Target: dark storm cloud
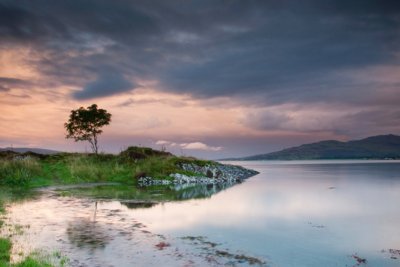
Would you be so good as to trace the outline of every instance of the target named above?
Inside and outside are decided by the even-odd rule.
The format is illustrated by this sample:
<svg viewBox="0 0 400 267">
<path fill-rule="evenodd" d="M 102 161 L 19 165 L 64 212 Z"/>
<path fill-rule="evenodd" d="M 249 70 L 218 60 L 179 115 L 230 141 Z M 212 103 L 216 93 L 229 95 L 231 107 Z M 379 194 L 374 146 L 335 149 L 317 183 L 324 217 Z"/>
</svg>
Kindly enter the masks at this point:
<svg viewBox="0 0 400 267">
<path fill-rule="evenodd" d="M 99 76 L 95 81 L 89 83 L 80 91 L 78 91 L 73 94 L 74 98 L 82 100 L 85 99 L 90 99 L 92 98 L 108 96 L 119 93 L 134 89 L 136 87 L 133 83 L 129 81 L 118 72 L 113 71 L 115 70 L 105 69 Z"/>
<path fill-rule="evenodd" d="M 364 136 L 381 134 L 388 133 L 399 133 L 400 109 L 396 108 L 387 109 L 377 108 L 372 108 L 372 109 L 363 111 L 344 117 L 342 122 L 340 122 L 342 127 L 335 130 L 340 131 L 345 134 L 349 136 Z M 358 122 L 356 127 L 354 127 L 354 122 Z"/>
<path fill-rule="evenodd" d="M 116 105 L 118 107 L 131 107 L 136 105 L 147 104 L 154 104 L 154 103 L 166 105 L 174 107 L 182 107 L 187 106 L 187 102 L 185 101 L 166 99 L 159 99 L 153 98 L 141 99 L 137 99 L 129 98 L 129 99 L 122 102 Z"/>
<path fill-rule="evenodd" d="M 336 91 L 341 91 L 342 96 L 338 100 L 347 101 L 346 97 L 352 95 L 347 90 L 354 82 L 348 77 L 339 77 L 338 73 L 373 65 L 384 64 L 398 64 L 398 59 L 394 55 L 399 49 L 399 13 L 398 5 L 394 5 L 390 11 L 386 12 L 387 8 L 375 9 L 378 5 L 370 5 L 370 8 L 363 8 L 360 2 L 360 6 L 348 5 L 339 5 L 333 8 L 317 8 L 318 6 L 303 5 L 290 9 L 275 7 L 254 12 L 257 23 L 247 25 L 242 23 L 243 32 L 225 33 L 226 39 L 221 38 L 212 48 L 208 48 L 205 58 L 196 63 L 178 64 L 166 73 L 165 79 L 172 88 L 194 92 L 199 95 L 210 96 L 257 93 L 264 95 L 269 102 L 278 103 L 287 101 L 302 102 L 323 100 L 328 101 L 336 100 Z"/>
<path fill-rule="evenodd" d="M 346 106 L 339 107 L 332 105 L 325 105 L 315 110 L 308 110 L 305 106 L 292 108 L 289 112 L 287 108 L 265 110 L 249 114 L 244 118 L 243 123 L 252 128 L 262 130 L 277 130 L 307 134 L 328 132 L 340 136 L 364 137 L 386 133 L 399 133 L 400 110 L 397 106 L 385 107 L 380 107 L 372 106 L 358 110 L 347 110 Z M 289 115 L 293 112 L 299 114 L 304 114 L 299 116 Z"/>
<path fill-rule="evenodd" d="M 47 45 L 59 39 L 67 42 L 76 41 L 79 34 L 100 34 L 113 37 L 114 39 L 123 38 L 129 40 L 137 39 L 153 31 L 155 26 L 152 19 L 135 8 L 135 5 L 127 1 L 83 0 L 61 1 L 35 0 L 37 1 L 1 1 L 0 6 L 0 32 L 4 38 L 49 42 Z"/>
<path fill-rule="evenodd" d="M 0 77 L 0 91 L 8 91 L 11 89 L 16 87 L 19 88 L 29 87 L 31 84 L 30 82 L 20 79 L 11 78 L 5 77 Z"/>
<path fill-rule="evenodd" d="M 43 76 L 48 86 L 69 85 L 82 88 L 82 91 L 72 95 L 78 99 L 106 96 L 130 90 L 134 88 L 123 76 L 141 77 L 147 73 L 146 68 L 151 68 L 154 55 L 144 52 L 150 43 L 156 41 L 156 36 L 161 32 L 151 14 L 142 12 L 135 3 L 128 1 L 59 1 L 0 1 L 0 32 L 1 36 L 0 45 L 3 50 L 13 45 L 28 46 L 35 51 L 35 57 L 27 58 L 26 61 L 37 69 Z M 113 74 L 105 74 L 104 68 L 113 68 Z"/>
<path fill-rule="evenodd" d="M 366 114 L 374 108 L 373 118 L 390 117 L 380 121 L 390 123 L 397 122 L 399 108 L 395 107 L 400 101 L 399 79 L 379 79 L 373 68 L 384 66 L 394 72 L 400 70 L 400 1 L 359 0 L 351 1 L 258 1 L 254 0 L 244 1 L 130 1 L 80 0 L 58 1 L 42 0 L 10 1 L 0 0 L 0 49 L 14 46 L 29 46 L 39 55 L 25 60 L 37 69 L 51 86 L 68 85 L 79 89 L 71 96 L 76 99 L 86 99 L 117 94 L 135 89 L 141 80 L 159 81 L 159 89 L 188 94 L 206 99 L 221 96 L 236 97 L 252 105 L 263 106 L 287 103 L 311 105 L 315 103 L 341 103 L 342 110 L 356 105 L 364 109 Z M 287 121 L 287 117 L 278 114 L 265 117 L 270 121 L 258 127 L 277 127 Z M 350 123 L 369 116 L 352 116 L 348 125 L 337 126 L 352 128 Z M 364 79 L 356 75 L 360 72 L 364 73 Z M 2 84 L 2 91 L 10 86 Z M 369 124 L 364 127 L 380 127 Z M 258 119 L 249 117 L 249 122 Z"/>
</svg>

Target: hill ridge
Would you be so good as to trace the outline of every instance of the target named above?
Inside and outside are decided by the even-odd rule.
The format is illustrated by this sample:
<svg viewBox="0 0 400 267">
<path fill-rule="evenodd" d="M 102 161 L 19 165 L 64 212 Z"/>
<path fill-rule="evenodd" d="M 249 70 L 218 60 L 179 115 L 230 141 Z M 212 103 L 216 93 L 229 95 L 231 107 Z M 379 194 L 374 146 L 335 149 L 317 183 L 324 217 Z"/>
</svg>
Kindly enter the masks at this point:
<svg viewBox="0 0 400 267">
<path fill-rule="evenodd" d="M 48 149 L 42 148 L 24 147 L 6 147 L 4 148 L 0 148 L 0 151 L 11 151 L 19 153 L 33 152 L 34 153 L 47 155 L 48 154 L 56 154 L 61 152 L 59 151 Z"/>
<path fill-rule="evenodd" d="M 351 140 L 346 142 L 335 140 L 325 140 L 313 143 L 304 144 L 299 146 L 287 148 L 279 151 L 239 158 L 232 158 L 228 160 L 294 160 L 329 159 L 400 159 L 400 136 L 390 134 L 382 135 L 372 136 L 357 140 Z"/>
</svg>

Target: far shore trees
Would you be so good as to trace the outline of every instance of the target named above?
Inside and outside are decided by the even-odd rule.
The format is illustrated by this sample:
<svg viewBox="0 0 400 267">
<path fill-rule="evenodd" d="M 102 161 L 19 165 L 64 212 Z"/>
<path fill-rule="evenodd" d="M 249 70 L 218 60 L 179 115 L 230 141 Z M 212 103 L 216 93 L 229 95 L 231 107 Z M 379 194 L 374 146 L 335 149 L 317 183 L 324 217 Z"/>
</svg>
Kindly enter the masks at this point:
<svg viewBox="0 0 400 267">
<path fill-rule="evenodd" d="M 104 109 L 98 109 L 97 104 L 93 104 L 86 108 L 81 107 L 75 110 L 72 110 L 68 122 L 64 124 L 65 129 L 66 127 L 67 133 L 66 138 L 73 138 L 75 142 L 80 141 L 88 141 L 91 145 L 93 153 L 98 154 L 98 136 L 103 132 L 100 128 L 107 125 L 111 122 L 111 114 Z"/>
</svg>

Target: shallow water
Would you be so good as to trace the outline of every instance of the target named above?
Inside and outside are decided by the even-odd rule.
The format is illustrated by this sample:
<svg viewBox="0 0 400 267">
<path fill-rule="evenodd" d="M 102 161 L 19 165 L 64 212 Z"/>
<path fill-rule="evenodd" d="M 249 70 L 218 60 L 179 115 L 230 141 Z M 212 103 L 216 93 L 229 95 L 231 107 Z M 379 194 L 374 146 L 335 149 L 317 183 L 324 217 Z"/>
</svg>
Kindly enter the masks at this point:
<svg viewBox="0 0 400 267">
<path fill-rule="evenodd" d="M 18 260 L 22 250 L 25 254 L 37 248 L 52 251 L 60 251 L 69 258 L 72 266 L 194 266 L 217 266 L 222 265 L 235 266 L 259 264 L 259 260 L 265 261 L 267 266 L 317 267 L 322 266 L 371 266 L 400 267 L 400 256 L 396 252 L 400 247 L 400 161 L 311 161 L 301 162 L 291 161 L 287 162 L 233 162 L 240 165 L 257 170 L 260 174 L 249 179 L 243 183 L 222 191 L 208 198 L 147 205 L 139 205 L 113 200 L 96 201 L 88 197 L 82 198 L 48 193 L 28 201 L 15 203 L 8 207 L 8 224 L 19 225 L 22 233 L 14 235 L 14 259 Z M 366 259 L 366 263 L 358 263 L 356 259 Z M 3 231 L 14 231 L 4 227 Z"/>
</svg>

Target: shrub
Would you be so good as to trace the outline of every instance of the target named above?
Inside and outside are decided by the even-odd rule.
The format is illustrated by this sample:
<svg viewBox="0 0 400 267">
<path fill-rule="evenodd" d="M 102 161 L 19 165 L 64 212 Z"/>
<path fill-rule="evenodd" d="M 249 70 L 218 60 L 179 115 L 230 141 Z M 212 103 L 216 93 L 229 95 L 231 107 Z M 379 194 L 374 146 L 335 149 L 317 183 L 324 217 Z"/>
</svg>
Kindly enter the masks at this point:
<svg viewBox="0 0 400 267">
<path fill-rule="evenodd" d="M 28 156 L 29 157 L 18 157 L 8 160 L 4 160 L 0 161 L 0 185 L 18 186 L 22 186 L 27 185 L 31 179 L 41 174 L 41 167 L 36 159 Z"/>
<path fill-rule="evenodd" d="M 155 156 L 151 156 L 153 157 L 150 157 L 145 160 L 138 161 L 135 165 L 135 177 L 148 176 L 155 178 L 164 178 L 168 177 L 169 174 L 174 173 L 178 171 L 177 167 L 173 159 L 173 157 L 162 158 Z"/>
<path fill-rule="evenodd" d="M 124 160 L 136 161 L 137 160 L 146 159 L 150 157 L 168 157 L 172 156 L 172 154 L 168 152 L 155 150 L 151 148 L 145 147 L 130 146 L 119 154 L 120 158 Z"/>
</svg>

